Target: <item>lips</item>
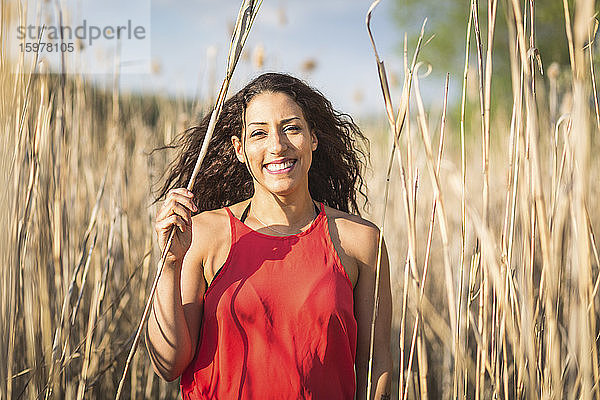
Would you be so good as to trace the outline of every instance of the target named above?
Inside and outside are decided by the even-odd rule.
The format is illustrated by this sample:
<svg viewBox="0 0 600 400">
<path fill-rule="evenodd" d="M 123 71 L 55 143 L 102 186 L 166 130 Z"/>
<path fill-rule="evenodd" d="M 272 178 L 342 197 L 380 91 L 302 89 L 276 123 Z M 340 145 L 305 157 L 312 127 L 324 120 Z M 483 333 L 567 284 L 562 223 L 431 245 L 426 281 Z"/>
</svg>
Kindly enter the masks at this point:
<svg viewBox="0 0 600 400">
<path fill-rule="evenodd" d="M 264 168 L 270 173 L 284 173 L 289 171 L 293 168 L 297 161 L 296 159 L 287 158 L 280 160 L 274 161 L 264 165 Z"/>
</svg>

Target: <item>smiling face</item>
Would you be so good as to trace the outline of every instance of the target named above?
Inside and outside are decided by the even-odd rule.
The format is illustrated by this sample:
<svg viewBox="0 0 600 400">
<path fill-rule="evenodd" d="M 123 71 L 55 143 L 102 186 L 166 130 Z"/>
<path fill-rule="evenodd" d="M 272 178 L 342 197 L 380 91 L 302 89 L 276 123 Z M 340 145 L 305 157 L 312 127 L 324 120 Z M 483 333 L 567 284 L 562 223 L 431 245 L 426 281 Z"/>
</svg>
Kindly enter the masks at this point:
<svg viewBox="0 0 600 400">
<path fill-rule="evenodd" d="M 238 161 L 248 163 L 254 177 L 259 185 L 271 193 L 281 195 L 287 195 L 299 188 L 304 188 L 308 191 L 308 173 L 312 160 L 312 153 L 317 147 L 318 142 L 315 134 L 310 130 L 301 108 L 291 97 L 284 93 L 278 92 L 264 92 L 255 96 L 249 103 L 246 109 L 244 131 L 242 135 L 244 139 L 244 146 L 238 137 L 232 136 L 232 141 Z"/>
</svg>

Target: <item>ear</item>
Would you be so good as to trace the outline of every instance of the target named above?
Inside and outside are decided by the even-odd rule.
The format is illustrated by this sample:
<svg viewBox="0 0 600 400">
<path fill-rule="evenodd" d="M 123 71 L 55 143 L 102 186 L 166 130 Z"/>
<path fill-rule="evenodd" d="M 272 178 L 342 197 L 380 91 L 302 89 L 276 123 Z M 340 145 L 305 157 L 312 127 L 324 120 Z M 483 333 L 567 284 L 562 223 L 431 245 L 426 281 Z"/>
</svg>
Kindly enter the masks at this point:
<svg viewBox="0 0 600 400">
<path fill-rule="evenodd" d="M 311 130 L 311 145 L 312 151 L 315 151 L 317 149 L 318 145 L 318 139 L 315 133 L 314 134 L 314 130 Z"/>
<path fill-rule="evenodd" d="M 241 163 L 245 163 L 244 160 L 242 145 L 241 139 L 234 135 L 235 136 L 231 136 L 231 140 L 234 150 L 235 154 L 237 158 Z"/>
</svg>

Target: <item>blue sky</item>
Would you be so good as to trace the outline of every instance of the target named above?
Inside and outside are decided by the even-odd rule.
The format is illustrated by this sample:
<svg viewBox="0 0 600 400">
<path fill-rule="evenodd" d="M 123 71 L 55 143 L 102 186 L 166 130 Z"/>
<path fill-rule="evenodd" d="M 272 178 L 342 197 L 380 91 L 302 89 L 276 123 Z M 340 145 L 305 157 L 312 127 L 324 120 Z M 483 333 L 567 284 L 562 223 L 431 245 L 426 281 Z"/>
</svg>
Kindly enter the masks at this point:
<svg viewBox="0 0 600 400">
<path fill-rule="evenodd" d="M 301 77 L 320 90 L 342 111 L 358 115 L 371 114 L 383 110 L 375 61 L 365 26 L 365 18 L 370 2 L 358 0 L 306 0 L 302 1 L 264 0 L 247 42 L 245 50 L 250 58 L 238 64 L 230 90 L 234 91 L 262 71 L 282 71 Z M 211 88 L 208 71 L 212 67 L 215 72 L 217 89 L 223 77 L 230 38 L 230 28 L 236 18 L 240 2 L 234 1 L 182 0 L 178 1 L 152 0 L 151 7 L 152 59 L 160 69 L 160 73 L 145 77 L 132 75 L 123 77 L 123 84 L 183 96 L 207 95 Z M 390 2 L 384 0 L 375 11 L 372 24 L 380 53 L 386 61 L 386 65 L 391 71 L 401 72 L 400 58 L 397 49 L 403 34 L 391 18 Z M 260 69 L 251 61 L 259 46 L 264 49 L 264 67 Z M 306 72 L 301 66 L 308 60 L 313 60 L 316 66 L 312 72 Z M 216 50 L 216 58 L 211 60 L 207 55 L 210 49 Z"/>
<path fill-rule="evenodd" d="M 384 109 L 374 56 L 365 26 L 365 16 L 371 0 L 264 0 L 246 44 L 245 52 L 248 57 L 238 64 L 230 90 L 230 94 L 263 71 L 279 71 L 298 76 L 323 92 L 338 110 L 359 116 L 383 113 Z M 120 42 L 121 87 L 125 90 L 156 92 L 176 97 L 210 97 L 219 88 L 224 74 L 231 33 L 241 2 L 237 0 L 104 0 L 100 3 L 89 0 L 62 0 L 63 24 L 75 28 L 85 20 L 87 24 L 101 27 L 125 25 L 128 21 L 148 28 L 144 40 L 124 40 Z M 100 38 L 92 44 L 69 54 L 68 72 L 83 71 L 87 78 L 112 82 L 118 41 Z M 402 65 L 399 50 L 404 33 L 393 20 L 391 11 L 395 0 L 383 0 L 374 13 L 372 25 L 380 54 L 385 61 L 388 72 L 402 76 Z M 28 23 L 58 26 L 55 2 L 31 0 L 23 4 L 28 6 Z M 56 69 L 59 59 L 55 52 L 39 55 Z M 263 49 L 264 63 L 260 69 L 252 60 L 258 49 Z M 12 43 L 15 56 L 20 54 L 17 40 Z M 309 72 L 302 66 L 312 61 L 315 67 Z M 395 87 L 395 98 L 399 97 L 400 88 Z M 42 15 L 41 23 L 37 21 L 36 15 Z M 35 38 L 27 38 L 30 42 L 37 42 Z"/>
</svg>

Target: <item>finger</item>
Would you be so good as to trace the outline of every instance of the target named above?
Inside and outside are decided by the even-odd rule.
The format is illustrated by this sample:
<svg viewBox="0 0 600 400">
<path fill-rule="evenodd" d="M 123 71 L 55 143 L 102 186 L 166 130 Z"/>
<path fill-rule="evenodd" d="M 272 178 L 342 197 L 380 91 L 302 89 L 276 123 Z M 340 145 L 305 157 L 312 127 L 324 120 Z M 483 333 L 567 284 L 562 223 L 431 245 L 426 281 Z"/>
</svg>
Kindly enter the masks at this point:
<svg viewBox="0 0 600 400">
<path fill-rule="evenodd" d="M 187 224 L 191 224 L 191 212 L 188 208 L 178 203 L 172 207 L 172 213 L 173 213 L 180 216 L 186 223 Z"/>
<path fill-rule="evenodd" d="M 187 206 L 175 201 L 174 203 L 165 209 L 161 218 L 166 218 L 173 214 L 176 214 L 180 216 L 185 220 L 191 222 L 191 218 L 192 212 Z"/>
<path fill-rule="evenodd" d="M 181 187 L 183 188 L 178 188 L 172 189 L 169 193 L 169 194 L 173 193 L 182 195 L 188 198 L 192 198 L 193 197 L 193 193 L 185 188 Z"/>
<path fill-rule="evenodd" d="M 186 224 L 184 219 L 177 215 L 173 214 L 164 220 L 168 223 L 166 225 L 167 229 L 170 229 L 171 227 L 175 227 L 179 228 L 181 232 L 185 232 L 186 228 Z"/>
<path fill-rule="evenodd" d="M 199 210 L 198 209 L 193 199 L 190 198 L 185 196 L 179 196 L 179 195 L 175 198 L 174 198 L 176 202 L 184 206 L 190 210 L 190 212 L 196 212 Z"/>
<path fill-rule="evenodd" d="M 171 230 L 174 225 L 180 228 L 185 228 L 187 224 L 186 224 L 184 219 L 179 216 L 175 214 L 173 214 L 168 217 L 162 220 L 156 224 L 156 230 L 159 235 L 163 236 L 167 235 L 170 230 Z"/>
<path fill-rule="evenodd" d="M 165 218 L 174 213 L 174 210 L 178 207 L 183 207 L 187 209 L 191 215 L 191 211 L 198 211 L 198 209 L 194 203 L 188 198 L 181 195 L 177 194 L 165 202 L 159 211 L 157 216 L 157 220 L 161 220 Z M 179 214 L 183 216 L 185 214 Z"/>
<path fill-rule="evenodd" d="M 177 216 L 173 214 L 173 215 L 162 220 L 156 223 L 155 228 L 156 231 L 160 239 L 161 238 L 166 238 L 173 227 L 174 222 L 176 222 L 176 220 Z"/>
<path fill-rule="evenodd" d="M 179 203 L 185 206 L 191 210 L 189 211 L 198 211 L 197 207 L 192 199 L 186 196 L 182 195 L 178 193 L 174 193 L 171 197 L 170 199 L 165 202 L 165 205 L 169 207 L 173 206 L 175 203 Z"/>
</svg>

